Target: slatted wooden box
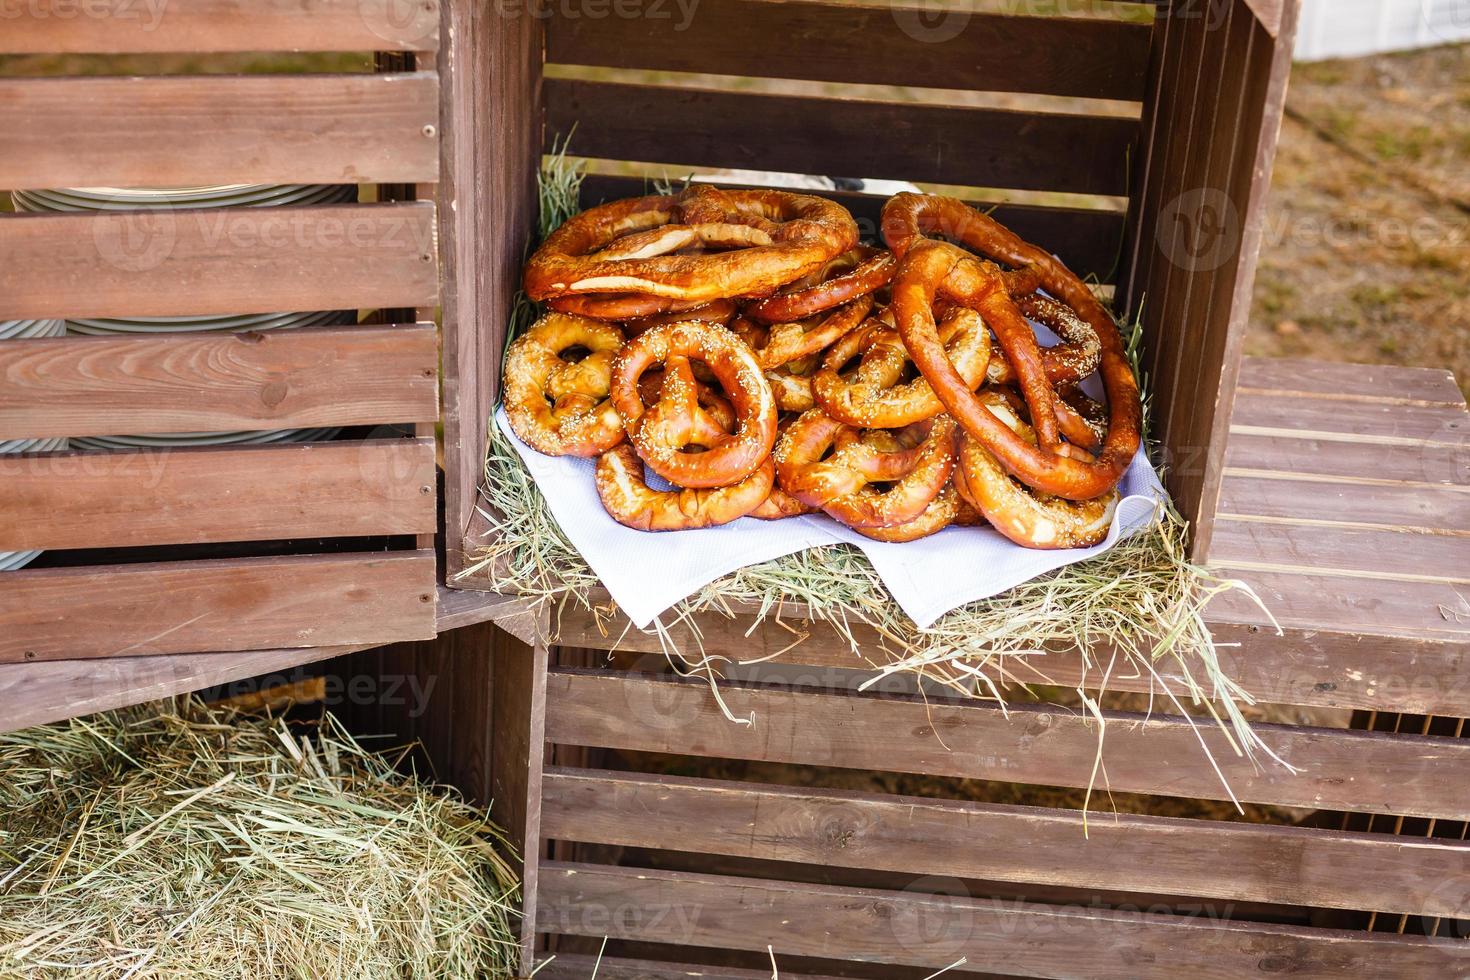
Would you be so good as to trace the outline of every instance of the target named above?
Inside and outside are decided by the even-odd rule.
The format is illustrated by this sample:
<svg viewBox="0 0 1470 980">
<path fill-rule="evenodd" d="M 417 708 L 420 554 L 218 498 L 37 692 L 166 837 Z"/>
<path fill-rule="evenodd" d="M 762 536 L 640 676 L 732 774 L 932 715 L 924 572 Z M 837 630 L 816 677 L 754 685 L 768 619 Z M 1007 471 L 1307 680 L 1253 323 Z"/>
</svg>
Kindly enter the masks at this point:
<svg viewBox="0 0 1470 980">
<path fill-rule="evenodd" d="M 441 88 L 435 62 L 439 23 L 436 3 L 399 11 L 391 0 L 327 0 L 299 5 L 185 0 L 153 9 L 130 3 L 91 5 L 83 13 L 30 4 L 0 28 L 0 57 L 57 56 L 40 76 L 0 78 L 0 189 L 310 183 L 356 185 L 363 203 L 180 211 L 0 215 L 0 318 L 182 316 L 292 310 L 351 310 L 352 325 L 241 334 L 205 333 L 0 341 L 0 438 L 342 427 L 333 441 L 289 445 L 0 456 L 0 550 L 47 549 L 39 561 L 0 580 L 0 662 L 363 645 L 430 636 L 434 633 L 438 344 L 433 318 L 439 293 L 434 183 L 439 179 Z M 247 52 L 362 52 L 359 72 L 332 74 L 219 74 L 210 61 Z M 152 56 L 189 52 L 205 74 L 168 74 Z"/>
<path fill-rule="evenodd" d="M 761 673 L 723 689 L 730 709 L 755 725 L 732 725 L 704 686 L 670 676 L 654 639 L 627 631 L 614 613 L 506 606 L 497 620 L 526 642 L 527 662 L 496 654 L 493 704 L 410 721 L 444 771 L 496 795 L 526 856 L 526 972 L 585 979 L 605 938 L 599 978 L 770 977 L 770 945 L 785 977 L 923 977 L 968 956 L 956 976 L 1443 975 L 1467 954 L 1453 917 L 1466 912 L 1470 853 L 1461 842 L 1470 756 L 1459 719 L 1470 714 L 1465 623 L 1435 611 L 1455 601 L 1462 402 L 1452 381 L 1410 373 L 1365 396 L 1360 373 L 1256 361 L 1243 368 L 1240 352 L 1290 54 L 1296 4 L 1267 0 L 995 6 L 705 0 L 687 12 L 649 0 L 622 5 L 454 7 L 442 67 L 452 95 L 445 145 L 445 288 L 446 552 L 452 589 L 490 588 L 463 570 L 488 531 L 475 505 L 507 316 L 536 212 L 533 169 L 562 136 L 593 162 L 583 204 L 642 191 L 647 175 L 715 168 L 922 182 L 973 200 L 1091 276 L 1144 326 L 1145 365 L 1175 501 L 1193 522 L 1195 556 L 1249 577 L 1287 629 L 1278 637 L 1248 603 L 1219 603 L 1210 615 L 1227 669 L 1262 703 L 1371 712 L 1379 734 L 1306 724 L 1266 726 L 1268 741 L 1305 772 L 1296 777 L 1237 759 L 1215 732 L 1201 732 L 1243 799 L 1322 812 L 1319 829 L 1096 815 L 1086 838 L 1076 809 L 971 803 L 896 780 L 917 775 L 1076 788 L 1091 778 L 1097 735 L 1074 710 L 1040 703 L 1012 709 L 894 692 L 857 696 L 843 671 L 862 665 L 845 645 L 792 609 L 782 625 L 709 616 L 699 625 L 706 652 L 806 665 L 806 684 Z M 1151 719 L 1113 711 L 1104 764 L 1115 791 L 1216 800 L 1223 792 L 1190 725 L 1158 705 Z M 461 692 L 466 661 L 435 648 L 405 655 Z M 1075 651 L 1057 651 L 1044 666 L 1048 681 L 1097 687 Z M 1420 489 L 1388 496 L 1356 478 L 1369 464 Z M 871 230 L 882 192 L 835 191 Z M 1113 675 L 1110 690 L 1150 691 L 1149 678 Z M 481 725 L 502 741 L 488 762 Z M 1385 830 L 1428 838 L 1408 846 Z M 1343 557 L 1364 548 L 1379 565 Z"/>
</svg>

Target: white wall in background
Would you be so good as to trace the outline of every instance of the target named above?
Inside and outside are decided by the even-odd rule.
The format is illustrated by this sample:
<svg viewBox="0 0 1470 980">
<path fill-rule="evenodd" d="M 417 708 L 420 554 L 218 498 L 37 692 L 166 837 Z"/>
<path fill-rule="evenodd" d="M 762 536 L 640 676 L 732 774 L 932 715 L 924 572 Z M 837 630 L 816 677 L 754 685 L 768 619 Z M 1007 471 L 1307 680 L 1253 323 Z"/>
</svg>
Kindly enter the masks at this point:
<svg viewBox="0 0 1470 980">
<path fill-rule="evenodd" d="M 1297 60 L 1309 60 L 1353 56 L 1470 41 L 1470 0 L 1301 0 L 1302 4 L 1295 53 Z"/>
</svg>

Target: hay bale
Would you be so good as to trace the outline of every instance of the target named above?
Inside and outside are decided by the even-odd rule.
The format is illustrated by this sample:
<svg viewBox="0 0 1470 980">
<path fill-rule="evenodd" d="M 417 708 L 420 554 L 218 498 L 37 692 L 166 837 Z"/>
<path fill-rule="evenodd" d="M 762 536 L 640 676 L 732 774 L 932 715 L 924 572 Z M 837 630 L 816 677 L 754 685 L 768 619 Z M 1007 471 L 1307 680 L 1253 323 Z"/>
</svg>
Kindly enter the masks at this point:
<svg viewBox="0 0 1470 980">
<path fill-rule="evenodd" d="M 515 873 L 497 854 L 498 833 L 481 814 L 450 793 L 438 792 L 395 770 L 387 758 L 362 748 L 329 714 L 305 727 L 185 701 L 79 719 L 0 736 L 0 977 L 169 980 L 270 980 L 274 978 L 469 978 L 513 976 Z"/>
</svg>

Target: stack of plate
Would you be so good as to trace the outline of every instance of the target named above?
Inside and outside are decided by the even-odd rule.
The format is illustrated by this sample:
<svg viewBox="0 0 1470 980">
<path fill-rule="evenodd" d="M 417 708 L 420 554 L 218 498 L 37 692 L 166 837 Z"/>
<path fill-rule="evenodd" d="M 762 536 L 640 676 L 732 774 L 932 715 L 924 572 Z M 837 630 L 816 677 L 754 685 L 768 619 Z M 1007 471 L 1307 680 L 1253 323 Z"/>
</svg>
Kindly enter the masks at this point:
<svg viewBox="0 0 1470 980">
<path fill-rule="evenodd" d="M 65 332 L 65 321 L 53 319 L 49 320 L 0 320 L 0 340 L 62 336 Z M 31 438 L 26 439 L 0 440 L 0 454 L 59 451 L 67 448 L 67 440 L 63 438 Z M 0 551 L 0 572 L 22 568 L 42 552 L 36 550 L 16 552 Z"/>
<path fill-rule="evenodd" d="M 247 207 L 298 206 L 356 201 L 356 185 L 304 184 L 235 184 L 197 187 L 151 188 L 89 187 L 11 191 L 16 210 L 35 212 L 90 212 Z M 70 319 L 65 324 L 66 333 L 92 335 L 164 334 L 219 331 L 235 332 L 275 330 L 356 322 L 356 311 L 309 311 L 216 315 Z M 144 448 L 313 441 L 331 437 L 338 430 L 317 428 L 237 432 L 99 436 L 73 439 L 73 447 L 88 449 Z"/>
</svg>

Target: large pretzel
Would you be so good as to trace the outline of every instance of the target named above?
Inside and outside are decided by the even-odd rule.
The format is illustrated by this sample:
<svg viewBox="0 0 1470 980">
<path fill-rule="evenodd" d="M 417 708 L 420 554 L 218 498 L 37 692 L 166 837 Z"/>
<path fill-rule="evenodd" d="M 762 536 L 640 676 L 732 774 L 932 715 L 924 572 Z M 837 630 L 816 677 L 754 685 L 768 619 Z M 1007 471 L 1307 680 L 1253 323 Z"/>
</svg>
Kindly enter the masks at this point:
<svg viewBox="0 0 1470 980">
<path fill-rule="evenodd" d="M 730 328 L 750 346 L 762 368 L 769 370 L 797 359 L 819 353 L 861 324 L 872 308 L 872 296 L 864 295 L 844 305 L 801 321 L 771 324 L 761 324 L 744 317 L 738 318 Z"/>
<path fill-rule="evenodd" d="M 504 402 L 510 426 L 527 445 L 546 455 L 596 456 L 624 440 L 623 424 L 609 399 L 611 364 L 615 352 L 623 343 L 623 334 L 613 326 L 604 322 L 552 313 L 541 318 L 508 348 L 504 371 Z M 563 355 L 578 349 L 587 353 L 581 360 L 571 360 Z"/>
<path fill-rule="evenodd" d="M 831 259 L 818 271 L 797 281 L 774 295 L 751 304 L 745 313 L 753 319 L 771 323 L 787 322 L 805 319 L 873 292 L 889 282 L 897 265 L 893 255 L 886 250 L 860 245 Z"/>
<path fill-rule="evenodd" d="M 781 488 L 802 502 L 821 509 L 844 524 L 855 527 L 883 527 L 902 524 L 917 518 L 948 482 L 956 454 L 954 422 L 944 415 L 903 430 L 861 430 L 845 425 L 814 409 L 797 418 L 786 430 L 775 452 L 778 478 Z M 877 490 L 872 484 L 892 484 L 886 491 Z"/>
<path fill-rule="evenodd" d="M 1102 496 L 1115 486 L 1139 447 L 1141 412 L 1138 386 L 1115 324 L 1086 286 L 1052 256 L 1028 244 L 987 217 L 956 200 L 900 193 L 884 209 L 884 234 L 894 252 L 903 256 L 893 287 L 892 305 L 905 346 L 951 415 L 1016 477 L 1043 493 L 1079 500 Z M 1002 271 L 947 243 L 918 240 L 927 231 L 938 231 L 1012 265 L 1032 269 L 1042 287 L 1082 317 L 1097 335 L 1100 347 L 1100 371 L 1109 406 L 1108 432 L 1095 460 L 1082 445 L 1064 443 L 1058 427 L 1058 404 L 1033 333 L 1011 299 Z M 937 295 L 979 311 L 1006 354 L 1030 411 L 1038 443 L 1032 445 L 986 410 L 947 358 L 938 337 L 932 310 Z M 1066 434 L 1084 443 L 1093 439 L 1083 419 L 1063 407 Z"/>
<path fill-rule="evenodd" d="M 624 526 L 646 531 L 682 530 L 722 525 L 750 513 L 766 501 L 773 488 L 774 466 L 768 458 L 745 478 L 729 486 L 703 489 L 656 490 L 649 487 L 644 479 L 644 465 L 632 447 L 625 444 L 613 448 L 599 457 L 595 477 L 598 494 L 609 515 Z"/>
<path fill-rule="evenodd" d="M 915 519 L 904 523 L 887 527 L 853 527 L 854 531 L 872 539 L 892 543 L 908 542 L 931 535 L 952 525 L 974 525 L 984 521 L 977 512 L 956 490 L 955 484 L 944 487 L 941 491 Z"/>
<path fill-rule="evenodd" d="M 826 352 L 821 368 L 811 379 L 812 396 L 826 414 L 850 426 L 896 428 L 939 415 L 945 408 L 923 376 L 903 381 L 909 362 L 908 352 L 896 330 L 882 319 L 869 319 L 862 328 L 843 337 Z M 952 365 L 971 388 L 978 387 L 986 377 L 990 353 L 989 333 L 977 312 L 956 306 L 938 323 L 938 336 Z M 856 368 L 844 374 L 843 369 L 855 358 L 859 358 Z"/>
<path fill-rule="evenodd" d="M 611 399 L 636 451 L 654 472 L 680 487 L 702 488 L 726 486 L 743 480 L 763 464 L 775 441 L 777 414 L 772 393 L 750 349 L 724 327 L 697 322 L 679 322 L 655 327 L 628 341 L 612 360 Z M 704 446 L 699 419 L 699 389 L 690 360 L 701 362 L 716 378 L 737 414 L 734 432 L 716 444 Z M 658 403 L 647 408 L 638 385 L 643 373 L 659 364 L 665 369 Z M 705 448 L 703 452 L 687 451 L 690 445 Z"/>
<path fill-rule="evenodd" d="M 859 232 L 851 215 L 839 205 L 817 197 L 774 190 L 722 190 L 698 183 L 675 195 L 659 195 L 611 202 L 577 214 L 548 236 L 524 268 L 524 290 L 534 301 L 577 294 L 656 296 L 686 302 L 705 302 L 720 298 L 766 295 L 782 285 L 819 270 L 830 259 L 855 246 Z"/>
<path fill-rule="evenodd" d="M 1116 489 L 1102 497 L 1081 501 L 1039 495 L 1012 479 L 990 451 L 967 434 L 961 440 L 959 464 L 954 473 L 954 482 L 959 492 L 1003 534 L 1015 543 L 1034 549 L 1054 549 L 1087 547 L 1101 542 L 1107 535 L 1119 497 Z M 1022 421 L 1003 394 L 987 389 L 978 396 L 985 409 L 1023 438 L 1032 439 L 1031 429 Z"/>
</svg>

